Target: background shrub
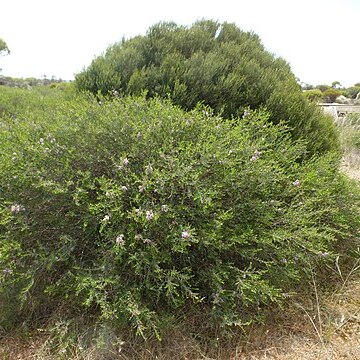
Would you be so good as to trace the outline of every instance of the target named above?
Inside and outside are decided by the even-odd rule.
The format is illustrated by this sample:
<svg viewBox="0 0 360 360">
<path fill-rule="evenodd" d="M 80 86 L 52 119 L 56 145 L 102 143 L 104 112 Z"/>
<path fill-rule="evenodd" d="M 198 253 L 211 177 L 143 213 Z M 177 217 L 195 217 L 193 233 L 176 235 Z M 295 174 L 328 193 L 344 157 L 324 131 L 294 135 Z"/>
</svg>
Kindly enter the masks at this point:
<svg viewBox="0 0 360 360">
<path fill-rule="evenodd" d="M 342 243 L 355 241 L 358 227 L 357 195 L 337 169 L 339 158 L 331 153 L 302 162 L 306 146 L 301 142 L 294 143 L 286 126 L 270 124 L 267 113 L 248 111 L 242 121 L 226 120 L 211 114 L 211 109 L 201 106 L 187 113 L 167 101 L 125 97 L 111 102 L 101 98 L 101 103 L 85 96 L 80 96 L 72 101 L 57 100 L 56 106 L 41 106 L 13 117 L 3 115 L 1 119 L 0 188 L 0 284 L 1 326 L 8 328 L 16 321 L 45 319 L 59 308 L 66 309 L 65 318 L 82 313 L 114 328 L 129 325 L 140 335 L 158 334 L 169 320 L 191 310 L 201 312 L 209 326 L 227 326 L 243 324 L 256 320 L 261 313 L 260 309 L 271 303 L 279 303 L 313 272 L 332 257 L 332 249 Z"/>
<path fill-rule="evenodd" d="M 160 23 L 150 28 L 146 36 L 139 36 L 129 40 L 124 40 L 110 47 L 105 54 L 95 59 L 88 68 L 76 76 L 76 84 L 79 89 L 106 95 L 114 91 L 122 95 L 140 95 L 143 91 L 150 97 L 158 96 L 171 99 L 173 103 L 187 110 L 193 109 L 200 102 L 210 106 L 216 113 L 228 118 L 241 116 L 246 108 L 257 109 L 265 106 L 269 112 L 269 121 L 276 122 L 283 119 L 288 125 L 295 139 L 301 138 L 307 140 L 307 148 L 310 154 L 332 150 L 338 147 L 336 132 L 330 118 L 305 99 L 288 64 L 282 58 L 277 58 L 265 50 L 258 36 L 252 33 L 242 31 L 233 24 L 226 23 L 220 24 L 214 21 L 202 20 L 188 28 L 171 23 Z"/>
</svg>

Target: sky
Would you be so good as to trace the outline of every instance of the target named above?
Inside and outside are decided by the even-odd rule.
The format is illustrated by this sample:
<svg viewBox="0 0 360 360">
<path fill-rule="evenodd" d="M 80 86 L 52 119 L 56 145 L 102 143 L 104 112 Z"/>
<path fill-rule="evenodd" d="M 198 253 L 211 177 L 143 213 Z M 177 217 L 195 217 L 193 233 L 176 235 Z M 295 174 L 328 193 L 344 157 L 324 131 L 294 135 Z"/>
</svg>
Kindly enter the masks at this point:
<svg viewBox="0 0 360 360">
<path fill-rule="evenodd" d="M 111 45 L 125 37 L 127 39 L 139 35 L 145 35 L 148 28 L 161 21 L 173 21 L 181 25 L 190 25 L 200 19 L 210 19 L 235 23 L 242 30 L 254 32 L 259 35 L 266 49 L 275 55 L 284 58 L 290 65 L 293 72 L 300 82 L 316 85 L 339 81 L 343 86 L 348 87 L 360 82 L 360 0 L 183 0 L 179 1 L 159 0 L 2 0 L 0 6 L 0 38 L 4 39 L 11 51 L 10 55 L 0 57 L 0 66 L 3 76 L 49 78 L 54 77 L 69 80 L 74 79 L 74 75 L 88 66 L 95 57 L 100 55 Z"/>
</svg>

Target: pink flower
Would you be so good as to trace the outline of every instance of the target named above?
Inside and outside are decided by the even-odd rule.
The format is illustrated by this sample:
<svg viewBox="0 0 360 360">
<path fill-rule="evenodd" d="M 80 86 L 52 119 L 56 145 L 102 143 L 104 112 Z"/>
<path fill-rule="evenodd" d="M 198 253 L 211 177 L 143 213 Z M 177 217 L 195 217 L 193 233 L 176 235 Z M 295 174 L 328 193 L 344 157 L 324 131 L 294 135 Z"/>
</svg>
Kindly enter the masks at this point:
<svg viewBox="0 0 360 360">
<path fill-rule="evenodd" d="M 129 164 L 129 160 L 126 158 L 124 158 L 122 162 L 124 166 L 127 166 Z"/>
<path fill-rule="evenodd" d="M 124 246 L 125 244 L 125 239 L 123 234 L 121 234 L 117 236 L 116 239 L 116 244 L 120 246 Z"/>
<path fill-rule="evenodd" d="M 253 155 L 250 159 L 250 161 L 254 161 L 258 160 L 259 156 L 260 157 L 261 154 L 262 153 L 257 150 L 256 149 Z"/>
<path fill-rule="evenodd" d="M 146 213 L 146 220 L 149 221 L 153 219 L 155 215 L 154 214 L 152 210 L 147 210 Z"/>
<path fill-rule="evenodd" d="M 190 233 L 187 231 L 183 231 L 181 235 L 182 239 L 186 239 L 190 238 Z"/>
<path fill-rule="evenodd" d="M 13 204 L 11 207 L 11 212 L 14 214 L 16 214 L 20 213 L 20 212 L 25 210 L 25 208 L 21 205 L 17 204 Z"/>
</svg>

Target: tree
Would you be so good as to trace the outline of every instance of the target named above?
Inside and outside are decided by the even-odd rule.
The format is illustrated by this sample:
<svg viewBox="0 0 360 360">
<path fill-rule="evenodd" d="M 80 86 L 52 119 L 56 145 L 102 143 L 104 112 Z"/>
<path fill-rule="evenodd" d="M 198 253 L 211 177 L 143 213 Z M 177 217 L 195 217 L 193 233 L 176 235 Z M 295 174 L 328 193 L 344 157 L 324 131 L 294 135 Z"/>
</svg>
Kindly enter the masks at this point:
<svg viewBox="0 0 360 360">
<path fill-rule="evenodd" d="M 333 103 L 335 102 L 337 97 L 338 97 L 342 94 L 340 90 L 334 88 L 330 88 L 326 90 L 323 93 L 325 100 L 325 102 L 329 103 Z"/>
<path fill-rule="evenodd" d="M 1 56 L 3 52 L 4 53 L 9 54 L 10 52 L 10 51 L 7 45 L 4 40 L 0 38 L 0 54 Z M 2 68 L 0 68 L 0 73 L 2 70 Z"/>
<path fill-rule="evenodd" d="M 340 82 L 338 81 L 333 81 L 331 87 L 334 89 L 341 89 L 342 86 Z"/>
<path fill-rule="evenodd" d="M 216 112 L 227 118 L 241 118 L 246 108 L 255 109 L 265 107 L 270 111 L 270 122 L 285 120 L 291 129 L 294 138 L 306 139 L 310 153 L 322 152 L 333 148 L 336 141 L 335 129 L 329 118 L 306 100 L 287 62 L 266 51 L 258 36 L 251 32 L 244 32 L 233 24 L 206 20 L 196 22 L 191 27 L 179 26 L 173 23 L 160 23 L 150 28 L 145 36 L 138 36 L 129 40 L 124 40 L 110 47 L 103 56 L 94 59 L 90 66 L 76 76 L 76 84 L 79 89 L 96 93 L 109 94 L 114 90 L 123 95 L 137 95 L 146 91 L 148 97 L 160 96 L 171 99 L 173 103 L 187 110 L 193 109 L 200 102 L 211 107 Z"/>
<path fill-rule="evenodd" d="M 3 39 L 0 38 L 0 55 L 2 52 L 6 52 L 4 53 L 10 54 L 10 51 L 6 43 Z"/>
</svg>

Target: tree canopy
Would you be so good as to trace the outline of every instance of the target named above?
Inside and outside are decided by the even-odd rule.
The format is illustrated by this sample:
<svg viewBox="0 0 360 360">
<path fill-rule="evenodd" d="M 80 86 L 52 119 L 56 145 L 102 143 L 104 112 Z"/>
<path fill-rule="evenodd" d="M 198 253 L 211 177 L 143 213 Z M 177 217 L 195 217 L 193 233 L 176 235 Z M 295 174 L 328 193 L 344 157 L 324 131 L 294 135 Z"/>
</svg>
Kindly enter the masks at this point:
<svg viewBox="0 0 360 360">
<path fill-rule="evenodd" d="M 79 89 L 105 94 L 115 90 L 121 95 L 137 95 L 146 91 L 148 97 L 160 96 L 171 99 L 173 103 L 187 110 L 194 108 L 200 101 L 225 117 L 241 117 L 246 109 L 267 108 L 270 113 L 270 122 L 285 120 L 291 129 L 294 138 L 304 138 L 308 143 L 309 153 L 323 152 L 336 147 L 336 133 L 331 121 L 303 96 L 299 85 L 287 62 L 266 51 L 258 36 L 251 32 L 244 32 L 231 23 L 220 23 L 210 20 L 200 20 L 190 27 L 180 26 L 174 23 L 160 23 L 150 28 L 145 36 L 140 36 L 114 44 L 102 55 L 93 60 L 89 67 L 76 76 L 76 83 Z"/>
<path fill-rule="evenodd" d="M 5 52 L 9 54 L 10 52 L 10 51 L 5 41 L 4 40 L 0 38 L 0 53 L 4 51 Z"/>
</svg>

